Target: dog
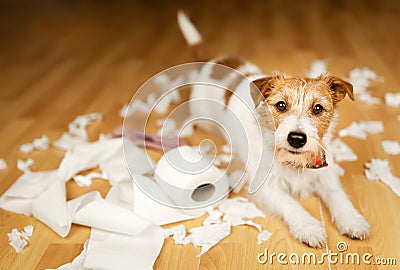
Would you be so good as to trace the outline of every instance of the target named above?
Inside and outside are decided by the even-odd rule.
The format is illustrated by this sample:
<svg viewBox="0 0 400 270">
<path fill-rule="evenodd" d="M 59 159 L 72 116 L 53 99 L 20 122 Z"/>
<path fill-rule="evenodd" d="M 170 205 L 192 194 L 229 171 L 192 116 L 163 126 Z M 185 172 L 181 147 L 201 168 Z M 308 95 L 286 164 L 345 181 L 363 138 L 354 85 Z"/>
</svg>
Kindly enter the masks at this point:
<svg viewBox="0 0 400 270">
<path fill-rule="evenodd" d="M 248 137 L 248 156 L 240 156 L 248 160 L 247 178 L 251 181 L 256 175 L 256 171 L 265 164 L 260 164 L 261 155 L 265 152 L 267 156 L 272 154 L 274 158 L 271 168 L 260 168 L 264 174 L 269 173 L 265 182 L 257 192 L 253 195 L 257 203 L 261 204 L 266 210 L 281 217 L 287 224 L 293 237 L 311 247 L 324 247 L 328 241 L 325 227 L 307 212 L 296 199 L 296 197 L 306 197 L 312 194 L 318 195 L 326 205 L 333 221 L 340 233 L 352 238 L 363 239 L 369 235 L 369 225 L 365 218 L 357 211 L 341 187 L 337 167 L 330 153 L 330 143 L 337 116 L 337 104 L 347 96 L 354 101 L 353 87 L 350 83 L 329 74 L 322 75 L 317 78 L 309 78 L 298 76 L 288 76 L 281 73 L 266 75 L 256 66 L 237 57 L 223 57 L 212 60 L 208 60 L 201 36 L 196 28 L 181 10 L 178 14 L 178 22 L 181 32 L 199 60 L 207 60 L 210 65 L 206 64 L 202 71 L 212 77 L 214 63 L 229 67 L 243 74 L 248 80 L 237 80 L 234 75 L 229 81 L 234 93 L 240 92 L 241 98 L 251 105 L 257 121 L 253 121 L 250 113 L 246 113 L 242 104 L 234 94 L 220 93 L 206 86 L 193 86 L 190 99 L 212 99 L 225 104 L 230 111 L 235 112 L 245 126 Z M 220 121 L 228 127 L 230 123 L 221 111 L 197 106 L 190 106 L 191 115 L 206 116 Z M 205 122 L 198 126 L 204 130 L 212 132 L 215 128 Z M 243 138 L 232 138 L 232 145 L 243 145 Z M 256 136 L 260 124 L 262 136 Z M 267 147 L 260 147 L 264 142 Z"/>
</svg>

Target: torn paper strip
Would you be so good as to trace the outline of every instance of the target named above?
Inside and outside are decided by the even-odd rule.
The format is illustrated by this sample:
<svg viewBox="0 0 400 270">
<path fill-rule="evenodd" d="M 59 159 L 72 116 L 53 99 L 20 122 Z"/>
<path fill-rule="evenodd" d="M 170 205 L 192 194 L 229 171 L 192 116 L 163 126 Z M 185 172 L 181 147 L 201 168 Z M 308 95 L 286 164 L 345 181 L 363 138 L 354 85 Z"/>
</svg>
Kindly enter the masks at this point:
<svg viewBox="0 0 400 270">
<path fill-rule="evenodd" d="M 156 98 L 154 93 L 151 93 L 147 98 L 146 102 L 143 101 L 137 98 L 134 99 L 127 108 L 125 114 L 128 116 L 130 116 L 134 114 L 135 112 L 140 111 L 144 113 L 149 114 L 151 111 L 156 102 Z"/>
<path fill-rule="evenodd" d="M 7 162 L 2 158 L 0 158 L 0 170 L 3 170 L 7 168 Z"/>
<path fill-rule="evenodd" d="M 312 62 L 310 70 L 306 73 L 306 76 L 312 78 L 317 78 L 317 77 L 326 73 L 327 73 L 327 66 L 326 61 L 320 60 L 316 60 Z"/>
<path fill-rule="evenodd" d="M 371 161 L 365 164 L 366 169 L 365 172 L 366 177 L 370 180 L 380 180 L 384 183 L 390 188 L 391 188 L 393 192 L 400 196 L 400 178 L 395 177 L 391 172 L 391 168 L 389 164 L 388 160 L 376 159 L 371 159 Z"/>
<path fill-rule="evenodd" d="M 340 138 L 336 138 L 332 140 L 331 148 L 331 152 L 334 158 L 337 162 L 348 161 L 353 161 L 357 160 L 357 156 L 348 145 L 343 142 Z"/>
<path fill-rule="evenodd" d="M 89 124 L 93 121 L 100 120 L 102 119 L 102 115 L 99 113 L 90 113 L 92 114 L 81 115 L 75 118 L 69 125 L 69 133 L 75 136 L 83 139 L 86 140 L 88 139 L 88 135 L 86 129 Z"/>
<path fill-rule="evenodd" d="M 358 122 L 353 122 L 347 127 L 339 131 L 339 133 L 338 133 L 340 137 L 349 136 L 360 139 L 366 139 L 367 135 L 367 133 L 373 133 L 371 134 L 379 133 L 384 131 L 383 123 L 380 121 L 362 121 Z"/>
<path fill-rule="evenodd" d="M 385 96 L 385 101 L 386 105 L 393 107 L 400 107 L 400 92 L 396 92 L 398 93 L 386 93 Z"/>
<path fill-rule="evenodd" d="M 385 153 L 393 155 L 397 155 L 400 154 L 400 143 L 397 141 L 389 140 L 385 140 L 381 142 L 382 147 Z"/>
<path fill-rule="evenodd" d="M 156 124 L 162 127 L 157 131 L 157 135 L 161 136 L 175 136 L 178 134 L 178 130 L 175 122 L 174 119 L 170 118 L 165 118 L 167 119 L 160 119 L 156 121 Z"/>
<path fill-rule="evenodd" d="M 30 168 L 28 168 L 34 164 L 34 160 L 30 158 L 26 160 L 20 160 L 20 158 L 17 162 L 17 168 L 21 171 L 25 173 L 30 172 Z"/>
<path fill-rule="evenodd" d="M 190 235 L 187 237 L 191 243 L 195 246 L 201 246 L 201 252 L 196 257 L 200 257 L 220 241 L 224 238 L 230 234 L 231 228 L 231 224 L 228 222 L 221 222 L 223 223 L 214 224 L 206 226 L 197 227 L 190 229 Z"/>
<path fill-rule="evenodd" d="M 63 133 L 63 134 L 59 139 L 54 142 L 53 143 L 54 146 L 58 148 L 67 151 L 65 150 L 69 150 L 77 146 L 86 142 L 88 141 L 84 139 L 83 138 L 74 136 L 69 133 Z"/>
<path fill-rule="evenodd" d="M 84 267 L 84 263 L 86 259 L 86 256 L 88 244 L 89 241 L 87 239 L 84 244 L 84 248 L 80 254 L 70 263 L 68 263 L 58 267 L 57 270 L 89 270 L 88 268 Z"/>
<path fill-rule="evenodd" d="M 221 223 L 221 218 L 223 215 L 223 213 L 217 209 L 213 209 L 213 207 L 208 207 L 207 210 L 207 212 L 209 216 L 203 221 L 203 225 L 206 226 L 213 224 Z"/>
<path fill-rule="evenodd" d="M 270 231 L 265 230 L 259 233 L 257 239 L 258 237 L 258 242 L 256 243 L 260 244 L 264 242 L 269 239 L 272 234 L 273 233 L 268 232 Z"/>
</svg>

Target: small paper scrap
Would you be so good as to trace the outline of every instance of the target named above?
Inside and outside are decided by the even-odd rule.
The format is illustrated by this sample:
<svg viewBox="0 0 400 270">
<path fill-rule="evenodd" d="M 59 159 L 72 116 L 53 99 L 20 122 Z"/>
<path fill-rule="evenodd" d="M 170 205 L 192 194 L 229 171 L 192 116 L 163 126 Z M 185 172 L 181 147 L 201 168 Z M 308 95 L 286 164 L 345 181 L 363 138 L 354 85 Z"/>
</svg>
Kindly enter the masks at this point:
<svg viewBox="0 0 400 270">
<path fill-rule="evenodd" d="M 7 162 L 4 160 L 6 159 L 0 158 L 0 170 L 3 170 L 7 168 Z"/>
<path fill-rule="evenodd" d="M 380 180 L 393 190 L 393 192 L 400 196 L 400 178 L 395 177 L 391 172 L 391 168 L 389 164 L 388 160 L 384 159 L 385 160 L 379 159 L 371 159 L 371 161 L 365 164 L 366 169 L 365 172 L 366 177 L 370 180 Z"/>
<path fill-rule="evenodd" d="M 400 107 L 400 92 L 396 92 L 398 93 L 386 93 L 385 96 L 385 101 L 386 105 L 393 107 Z"/>
<path fill-rule="evenodd" d="M 107 179 L 107 176 L 105 172 L 101 173 L 93 172 L 86 175 L 77 175 L 73 177 L 74 181 L 80 186 L 82 187 L 85 186 L 87 187 L 92 185 L 92 180 L 95 178 Z"/>
<path fill-rule="evenodd" d="M 316 78 L 321 75 L 327 73 L 327 66 L 326 61 L 320 60 L 316 60 L 312 62 L 310 69 L 307 73 L 306 76 L 310 77 L 311 78 Z"/>
<path fill-rule="evenodd" d="M 176 124 L 173 118 L 167 118 L 165 119 L 160 119 L 156 121 L 156 125 L 160 126 L 161 128 L 157 131 L 157 135 L 161 136 L 175 136 L 178 132 Z"/>
<path fill-rule="evenodd" d="M 359 94 L 364 93 L 369 86 L 371 85 L 370 81 L 375 80 L 382 80 L 380 81 L 384 80 L 376 74 L 377 73 L 365 67 L 363 68 L 356 68 L 352 70 L 349 74 L 349 76 L 348 80 L 353 86 L 354 93 Z"/>
<path fill-rule="evenodd" d="M 102 119 L 102 115 L 99 113 L 90 113 L 92 114 L 81 115 L 75 118 L 69 125 L 69 133 L 77 137 L 87 141 L 88 139 L 88 135 L 86 129 L 89 124 L 94 121 Z"/>
<path fill-rule="evenodd" d="M 17 162 L 17 168 L 21 171 L 25 173 L 27 173 L 31 172 L 29 167 L 33 165 L 34 164 L 34 160 L 30 158 L 26 160 L 20 160 L 20 158 Z"/>
<path fill-rule="evenodd" d="M 185 245 L 189 243 L 190 242 L 188 238 L 186 238 L 186 228 L 184 225 L 181 225 L 173 227 L 165 229 L 164 228 L 163 234 L 164 232 L 164 238 L 168 238 L 168 237 L 172 236 L 174 240 L 174 243 L 180 245 Z"/>
<path fill-rule="evenodd" d="M 265 217 L 264 213 L 256 207 L 254 203 L 248 201 L 248 199 L 241 197 L 237 197 L 232 199 L 228 199 L 221 202 L 218 208 L 224 215 L 222 220 L 229 222 L 234 226 L 243 225 L 247 224 L 244 218 L 251 219 L 257 217 Z"/>
<path fill-rule="evenodd" d="M 342 137 L 349 136 L 360 139 L 366 139 L 368 133 L 374 134 L 379 133 L 384 131 L 384 127 L 382 122 L 380 121 L 361 121 L 359 122 L 354 122 L 352 123 L 347 127 L 339 131 L 339 136 Z"/>
<path fill-rule="evenodd" d="M 272 233 L 266 230 L 263 231 L 258 234 L 258 242 L 256 243 L 260 244 L 264 242 L 269 239 L 272 234 Z"/>
<path fill-rule="evenodd" d="M 400 143 L 397 141 L 389 140 L 385 140 L 381 142 L 382 147 L 385 153 L 392 155 L 396 155 L 400 154 Z"/>
<path fill-rule="evenodd" d="M 21 231 L 21 232 L 14 228 L 10 233 L 7 233 L 8 238 L 9 242 L 9 245 L 13 247 L 17 253 L 20 253 L 28 243 L 27 240 L 29 240 L 30 236 L 32 236 L 34 228 L 32 225 L 28 225 L 26 226 L 25 226 L 23 231 Z"/>
<path fill-rule="evenodd" d="M 366 92 L 359 94 L 357 98 L 357 101 L 360 101 L 369 104 L 378 104 L 380 103 L 380 99 L 376 97 L 373 97 L 369 92 Z"/>
<path fill-rule="evenodd" d="M 27 154 L 31 153 L 34 150 L 44 151 L 48 149 L 49 147 L 49 138 L 45 135 L 43 135 L 39 138 L 34 139 L 32 143 L 27 143 L 20 146 L 19 149 L 22 153 Z"/>
<path fill-rule="evenodd" d="M 332 153 L 334 157 L 337 162 L 348 161 L 353 161 L 357 160 L 357 156 L 348 145 L 343 142 L 340 138 L 336 138 L 332 140 Z"/>
</svg>

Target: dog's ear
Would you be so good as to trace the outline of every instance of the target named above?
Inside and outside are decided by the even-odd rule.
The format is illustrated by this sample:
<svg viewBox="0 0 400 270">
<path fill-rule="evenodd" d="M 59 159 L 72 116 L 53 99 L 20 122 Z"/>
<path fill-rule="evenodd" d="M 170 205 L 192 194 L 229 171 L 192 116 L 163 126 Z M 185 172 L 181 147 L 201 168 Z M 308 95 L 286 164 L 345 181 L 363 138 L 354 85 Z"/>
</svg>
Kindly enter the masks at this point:
<svg viewBox="0 0 400 270">
<path fill-rule="evenodd" d="M 342 100 L 344 97 L 345 99 L 345 97 L 347 93 L 350 98 L 350 99 L 354 101 L 354 97 L 353 88 L 352 84 L 349 83 L 339 78 L 331 76 L 328 82 L 331 92 L 332 90 L 332 94 L 334 101 L 335 104 Z"/>
<path fill-rule="evenodd" d="M 259 104 L 263 99 L 267 98 L 269 94 L 270 94 L 273 87 L 272 84 L 273 77 L 264 77 L 253 81 L 252 82 L 250 86 L 250 93 L 254 103 L 255 107 L 257 108 Z"/>
</svg>

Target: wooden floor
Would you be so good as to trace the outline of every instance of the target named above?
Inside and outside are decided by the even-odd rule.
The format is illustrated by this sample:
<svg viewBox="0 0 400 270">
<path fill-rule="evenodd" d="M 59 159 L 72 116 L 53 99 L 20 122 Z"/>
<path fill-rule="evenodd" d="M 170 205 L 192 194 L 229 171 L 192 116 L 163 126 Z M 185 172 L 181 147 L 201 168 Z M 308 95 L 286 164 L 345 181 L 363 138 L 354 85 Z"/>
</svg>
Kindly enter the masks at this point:
<svg viewBox="0 0 400 270">
<path fill-rule="evenodd" d="M 215 55 L 227 54 L 240 55 L 259 65 L 264 71 L 281 70 L 289 74 L 302 74 L 316 58 L 329 60 L 329 71 L 344 78 L 354 66 L 368 66 L 386 79 L 372 87 L 373 95 L 382 98 L 385 92 L 398 92 L 400 87 L 400 1 L 286 1 L 237 2 L 228 1 L 217 4 L 198 1 L 194 4 L 174 2 L 167 4 L 153 1 L 149 3 L 121 2 L 112 5 L 105 1 L 49 1 L 43 5 L 31 3 L 0 3 L 0 156 L 7 160 L 9 168 L 0 172 L 0 194 L 10 187 L 21 173 L 16 168 L 16 159 L 28 157 L 17 151 L 18 146 L 44 134 L 55 140 L 66 129 L 69 122 L 77 115 L 92 112 L 104 113 L 104 120 L 91 126 L 90 131 L 92 140 L 100 133 L 109 132 L 122 121 L 117 112 L 124 102 L 128 102 L 138 87 L 151 76 L 168 67 L 193 60 L 179 32 L 175 20 L 177 8 L 187 9 L 203 34 L 210 51 Z M 387 156 L 379 146 L 382 139 L 400 140 L 400 122 L 395 119 L 400 110 L 380 105 L 373 106 L 347 100 L 340 105 L 341 116 L 338 128 L 344 127 L 355 120 L 383 120 L 385 127 L 385 133 L 370 135 L 366 141 L 350 138 L 344 139 L 360 157 L 358 161 L 341 163 L 347 172 L 341 180 L 354 205 L 371 223 L 371 236 L 362 242 L 338 235 L 323 204 L 320 210 L 318 199 L 313 197 L 303 201 L 304 206 L 318 219 L 324 221 L 328 232 L 328 248 L 335 252 L 338 241 L 346 241 L 350 251 L 362 253 L 369 252 L 376 257 L 393 257 L 397 259 L 397 266 L 324 264 L 320 265 L 262 265 L 257 262 L 257 255 L 262 251 L 293 253 L 313 252 L 318 256 L 326 249 L 311 249 L 292 239 L 284 222 L 270 215 L 257 221 L 274 234 L 268 241 L 260 245 L 256 244 L 257 232 L 252 228 L 243 226 L 233 228 L 233 233 L 201 258 L 195 258 L 200 248 L 173 245 L 172 240 L 168 238 L 153 268 L 162 269 L 400 269 L 400 199 L 382 183 L 368 181 L 363 174 L 363 164 L 371 158 L 388 158 L 396 176 L 400 176 L 400 156 Z M 90 229 L 73 224 L 70 235 L 64 239 L 33 218 L 0 210 L 0 269 L 40 269 L 56 267 L 70 261 L 81 251 L 83 242 L 88 238 Z M 18 255 L 8 245 L 6 233 L 15 227 L 21 229 L 28 224 L 34 224 L 35 231 L 28 247 Z M 30 155 L 36 161 L 31 170 L 43 170 L 57 167 L 63 153 L 54 149 L 44 152 L 36 152 Z M 68 182 L 68 199 L 86 192 L 90 188 L 80 188 Z M 105 194 L 110 186 L 99 179 L 91 189 L 99 189 Z M 188 227 L 200 225 L 201 219 L 184 222 Z"/>
</svg>

